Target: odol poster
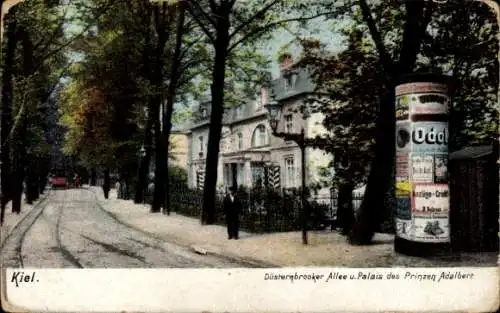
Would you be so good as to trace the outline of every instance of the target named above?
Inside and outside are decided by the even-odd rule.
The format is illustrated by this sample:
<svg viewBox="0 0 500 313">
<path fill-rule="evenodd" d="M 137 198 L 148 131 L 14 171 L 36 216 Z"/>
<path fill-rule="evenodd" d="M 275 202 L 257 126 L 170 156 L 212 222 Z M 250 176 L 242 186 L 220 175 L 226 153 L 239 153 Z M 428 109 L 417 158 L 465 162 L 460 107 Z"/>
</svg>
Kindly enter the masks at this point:
<svg viewBox="0 0 500 313">
<path fill-rule="evenodd" d="M 397 236 L 410 241 L 435 243 L 440 242 L 449 242 L 450 238 L 449 225 L 449 192 L 447 167 L 449 135 L 447 117 L 449 106 L 449 98 L 446 93 L 446 86 L 442 84 L 418 82 L 400 85 L 396 87 L 396 185 L 396 210 L 395 219 Z"/>
</svg>

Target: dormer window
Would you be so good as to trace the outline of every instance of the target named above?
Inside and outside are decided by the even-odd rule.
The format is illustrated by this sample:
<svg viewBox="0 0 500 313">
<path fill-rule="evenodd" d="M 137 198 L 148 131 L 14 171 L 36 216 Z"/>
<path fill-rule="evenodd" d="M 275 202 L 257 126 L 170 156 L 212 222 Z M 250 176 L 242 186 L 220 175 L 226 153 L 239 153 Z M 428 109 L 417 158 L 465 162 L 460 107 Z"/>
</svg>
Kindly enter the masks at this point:
<svg viewBox="0 0 500 313">
<path fill-rule="evenodd" d="M 199 144 L 199 150 L 200 158 L 203 154 L 204 150 L 204 138 L 203 136 L 199 136 L 198 138 Z"/>
<path fill-rule="evenodd" d="M 285 76 L 284 77 L 284 88 L 285 92 L 288 92 L 294 89 L 297 76 L 296 74 L 289 74 Z"/>
<path fill-rule="evenodd" d="M 207 109 L 205 107 L 201 107 L 203 108 L 200 108 L 200 117 L 203 118 L 207 117 Z"/>
<path fill-rule="evenodd" d="M 284 88 L 285 92 L 289 91 L 291 88 L 291 80 L 290 76 L 285 76 L 284 79 Z"/>
<path fill-rule="evenodd" d="M 261 97 L 256 97 L 256 102 L 255 100 L 256 107 L 256 111 L 260 111 L 263 107 L 263 102 Z"/>
<path fill-rule="evenodd" d="M 238 138 L 237 137 L 238 141 L 238 150 L 242 150 L 243 148 L 243 136 L 241 132 L 239 132 L 237 136 Z"/>
<path fill-rule="evenodd" d="M 293 74 L 292 75 L 291 81 L 293 88 L 295 88 L 296 83 L 298 75 L 295 73 Z"/>
<path fill-rule="evenodd" d="M 237 118 L 242 118 L 243 116 L 243 110 L 244 108 L 242 104 L 240 107 L 239 105 L 236 109 L 236 112 Z"/>
<path fill-rule="evenodd" d="M 288 114 L 284 116 L 285 122 L 285 132 L 288 133 L 293 132 L 293 116 L 292 114 Z"/>
</svg>

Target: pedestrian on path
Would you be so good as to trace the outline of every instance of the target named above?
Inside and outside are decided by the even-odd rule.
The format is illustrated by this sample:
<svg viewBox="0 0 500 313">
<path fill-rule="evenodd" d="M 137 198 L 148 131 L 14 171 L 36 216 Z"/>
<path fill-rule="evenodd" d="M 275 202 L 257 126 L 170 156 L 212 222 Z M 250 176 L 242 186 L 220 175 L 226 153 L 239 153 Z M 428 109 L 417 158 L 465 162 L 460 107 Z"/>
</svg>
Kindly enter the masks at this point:
<svg viewBox="0 0 500 313">
<path fill-rule="evenodd" d="M 111 188 L 111 184 L 109 176 L 109 173 L 107 169 L 106 172 L 104 176 L 104 181 L 102 186 L 104 194 L 105 199 L 108 199 L 109 197 L 109 192 Z"/>
<path fill-rule="evenodd" d="M 74 176 L 75 187 L 78 188 L 80 187 L 80 177 L 76 172 Z"/>
<path fill-rule="evenodd" d="M 226 221 L 228 233 L 228 239 L 233 239 L 238 240 L 239 224 L 239 215 L 241 211 L 242 206 L 240 201 L 236 194 L 237 189 L 234 186 L 229 188 L 229 194 L 227 194 L 224 200 L 223 205 L 224 212 L 226 217 Z"/>
</svg>

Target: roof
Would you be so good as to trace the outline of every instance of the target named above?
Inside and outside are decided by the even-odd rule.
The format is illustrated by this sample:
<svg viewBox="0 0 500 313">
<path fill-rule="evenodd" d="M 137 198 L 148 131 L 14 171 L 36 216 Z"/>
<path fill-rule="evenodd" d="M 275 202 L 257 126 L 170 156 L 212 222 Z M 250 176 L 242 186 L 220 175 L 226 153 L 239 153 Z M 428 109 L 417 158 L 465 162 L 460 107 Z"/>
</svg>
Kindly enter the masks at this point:
<svg viewBox="0 0 500 313">
<path fill-rule="evenodd" d="M 188 133 L 190 129 L 192 126 L 190 121 L 187 121 L 187 122 L 180 124 L 178 124 L 172 125 L 171 132 L 173 134 L 183 134 Z"/>
<path fill-rule="evenodd" d="M 311 81 L 308 70 L 304 68 L 294 69 L 296 68 L 285 70 L 285 74 L 278 78 L 271 81 L 270 85 L 276 97 L 276 100 L 281 101 L 307 93 L 313 92 L 315 88 L 315 84 Z M 242 100 L 240 105 L 230 108 L 226 108 L 224 111 L 222 123 L 226 125 L 235 123 L 241 121 L 248 120 L 260 116 L 265 115 L 266 111 L 264 108 L 257 109 L 256 101 L 260 101 L 259 97 L 256 99 L 250 99 Z M 204 101 L 194 113 L 191 123 L 183 125 L 185 130 L 193 129 L 209 125 L 211 109 L 210 101 Z M 293 87 L 289 89 L 285 90 L 285 82 L 287 74 L 296 75 Z M 204 111 L 203 117 L 201 113 L 203 109 Z"/>
<path fill-rule="evenodd" d="M 490 155 L 493 153 L 493 146 L 491 145 L 484 145 L 482 146 L 470 146 L 454 152 L 449 155 L 450 160 L 476 159 L 479 158 Z"/>
<path fill-rule="evenodd" d="M 278 101 L 283 100 L 305 93 L 313 92 L 315 88 L 315 85 L 310 78 L 307 69 L 303 68 L 293 70 L 295 69 L 291 69 L 289 73 L 293 75 L 297 75 L 296 78 L 295 85 L 290 90 L 285 90 L 285 79 L 286 74 L 272 81 L 271 82 L 271 86 Z"/>
</svg>

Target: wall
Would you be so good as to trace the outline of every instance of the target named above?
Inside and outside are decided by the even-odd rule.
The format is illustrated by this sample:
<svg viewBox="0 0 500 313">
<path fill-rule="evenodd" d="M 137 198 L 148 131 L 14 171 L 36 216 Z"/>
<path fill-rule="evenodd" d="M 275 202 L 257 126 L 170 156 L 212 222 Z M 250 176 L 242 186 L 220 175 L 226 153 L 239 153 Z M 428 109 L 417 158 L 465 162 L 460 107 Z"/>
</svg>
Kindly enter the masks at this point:
<svg viewBox="0 0 500 313">
<path fill-rule="evenodd" d="M 207 150 L 208 144 L 209 130 L 209 126 L 208 124 L 198 128 L 193 129 L 190 136 L 191 146 L 191 156 L 189 157 L 191 160 L 188 171 L 188 177 L 191 178 L 187 180 L 190 187 L 196 187 L 196 172 L 199 167 L 205 169 Z M 219 156 L 217 184 L 219 185 L 222 184 L 223 179 L 222 174 L 222 170 L 221 159 Z M 203 135 L 203 150 L 200 150 L 199 137 Z M 223 143 L 221 140 L 221 147 Z M 200 157 L 200 152 L 202 153 Z"/>
<path fill-rule="evenodd" d="M 169 140 L 171 147 L 170 153 L 175 158 L 169 160 L 169 164 L 183 168 L 187 170 L 188 166 L 188 136 L 184 134 L 171 134 Z"/>
<path fill-rule="evenodd" d="M 321 177 L 319 172 L 321 168 L 329 168 L 329 164 L 333 159 L 332 155 L 320 149 L 308 148 L 306 152 L 306 156 L 308 171 L 308 184 L 320 182 Z M 326 128 L 324 127 L 322 123 L 324 119 L 324 114 L 320 113 L 311 113 L 307 119 L 306 124 L 306 138 L 313 138 L 319 135 L 326 134 L 327 132 Z M 318 193 L 319 196 L 328 196 L 330 193 L 329 188 L 321 188 Z"/>
<path fill-rule="evenodd" d="M 252 139 L 253 133 L 257 127 L 262 124 L 266 127 L 267 134 L 269 142 L 271 141 L 271 130 L 266 118 L 263 115 L 261 118 L 243 122 L 234 125 L 231 129 L 230 141 L 229 148 L 226 152 L 230 153 L 250 149 L 252 148 Z M 243 145 L 242 149 L 238 149 L 238 133 L 241 132 L 243 136 Z"/>
<path fill-rule="evenodd" d="M 229 158 L 234 157 L 244 156 L 246 150 L 252 150 L 252 135 L 258 125 L 263 124 L 267 130 L 270 144 L 255 150 L 271 151 L 271 161 L 279 165 L 281 169 L 281 175 L 282 187 L 301 187 L 301 151 L 296 143 L 272 136 L 272 131 L 265 115 L 254 116 L 263 112 L 263 109 L 256 111 L 257 106 L 252 102 L 245 112 L 244 116 L 252 116 L 256 117 L 245 120 L 237 120 L 230 125 L 223 127 L 221 142 L 217 184 L 220 188 L 224 182 L 223 163 L 230 163 Z M 301 99 L 293 99 L 284 103 L 282 119 L 278 125 L 278 131 L 284 132 L 284 116 L 292 113 L 293 125 L 291 132 L 298 133 L 304 128 L 306 135 L 310 137 L 326 131 L 321 124 L 324 116 L 320 113 L 314 113 L 304 121 L 302 113 L 293 111 L 297 110 L 303 103 Z M 321 150 L 308 148 L 306 152 L 306 180 L 308 184 L 319 180 L 318 167 L 327 167 L 332 158 Z M 191 138 L 192 148 L 192 164 L 205 163 L 206 147 L 208 140 L 208 125 L 192 130 Z M 285 158 L 293 155 L 295 172 L 293 182 L 288 186 L 285 181 L 286 175 Z M 196 185 L 196 165 L 190 165 L 191 187 Z M 203 155 L 200 159 L 198 137 L 203 135 L 205 145 Z M 243 134 L 243 149 L 238 148 L 238 132 Z M 251 182 L 251 172 L 244 174 L 245 185 Z M 329 193 L 328 188 L 322 190 L 321 194 Z M 249 170 L 248 165 L 245 170 Z"/>
</svg>

